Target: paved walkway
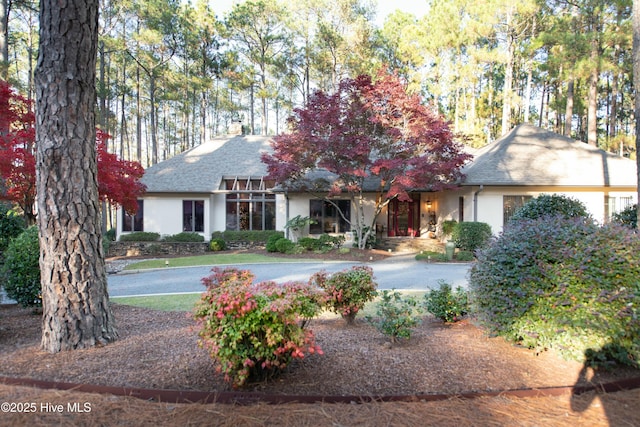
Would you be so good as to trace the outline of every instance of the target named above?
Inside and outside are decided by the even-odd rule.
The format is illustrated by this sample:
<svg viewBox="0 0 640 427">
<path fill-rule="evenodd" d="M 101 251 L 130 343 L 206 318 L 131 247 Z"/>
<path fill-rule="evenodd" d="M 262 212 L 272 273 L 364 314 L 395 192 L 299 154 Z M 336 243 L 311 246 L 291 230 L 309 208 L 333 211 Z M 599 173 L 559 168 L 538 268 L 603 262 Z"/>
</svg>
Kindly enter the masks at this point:
<svg viewBox="0 0 640 427">
<path fill-rule="evenodd" d="M 382 261 L 364 264 L 371 266 L 379 289 L 425 290 L 438 288 L 440 281 L 445 281 L 454 287 L 467 287 L 467 274 L 471 264 L 449 263 L 430 263 L 415 260 L 413 255 L 398 255 Z M 123 272 L 108 276 L 109 296 L 125 296 L 178 293 L 202 292 L 204 289 L 200 279 L 209 275 L 212 266 L 191 267 L 142 270 L 135 272 Z M 238 268 L 251 270 L 256 277 L 255 281 L 273 280 L 279 283 L 298 280 L 307 281 L 311 275 L 320 270 L 331 272 L 339 271 L 361 263 L 333 261 L 335 262 L 302 262 L 246 264 L 234 265 Z"/>
</svg>

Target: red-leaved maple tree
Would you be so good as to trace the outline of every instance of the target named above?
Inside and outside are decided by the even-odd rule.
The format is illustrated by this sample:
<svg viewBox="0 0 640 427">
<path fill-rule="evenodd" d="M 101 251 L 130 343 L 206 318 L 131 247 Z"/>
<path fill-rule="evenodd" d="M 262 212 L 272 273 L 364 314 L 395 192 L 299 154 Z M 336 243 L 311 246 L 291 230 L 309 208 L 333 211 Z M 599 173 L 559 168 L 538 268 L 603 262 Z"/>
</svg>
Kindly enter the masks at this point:
<svg viewBox="0 0 640 427">
<path fill-rule="evenodd" d="M 0 80 L 0 177 L 2 181 L 0 191 L 0 198 L 16 203 L 23 211 L 27 222 L 32 225 L 35 221 L 35 214 L 34 210 L 36 197 L 35 182 L 36 177 L 35 164 L 35 118 L 30 101 L 18 93 L 5 81 Z M 96 138 L 98 187 L 100 199 L 108 201 L 132 214 L 137 211 L 137 199 L 144 194 L 146 187 L 140 181 L 145 171 L 139 163 L 120 159 L 114 154 L 108 152 L 106 142 L 110 135 L 97 130 Z"/>
<path fill-rule="evenodd" d="M 378 216 L 391 200 L 396 198 L 402 201 L 411 200 L 410 191 L 437 191 L 453 187 L 463 177 L 459 169 L 472 157 L 462 151 L 462 145 L 455 141 L 448 122 L 421 103 L 420 96 L 408 94 L 402 80 L 395 74 L 380 72 L 375 80 L 366 75 L 343 80 L 334 95 L 319 91 L 310 97 L 305 108 L 297 109 L 289 120 L 292 132 L 274 137 L 272 154 L 263 154 L 262 161 L 267 165 L 270 177 L 284 188 L 311 193 L 332 203 L 332 197 L 347 193 L 358 215 L 349 219 L 341 212 L 342 218 L 349 223 L 356 236 L 360 248 L 364 248 Z M 365 218 L 365 207 L 367 200 L 365 193 L 376 193 L 373 217 Z M 333 202 L 335 209 L 340 211 L 338 204 Z"/>
</svg>

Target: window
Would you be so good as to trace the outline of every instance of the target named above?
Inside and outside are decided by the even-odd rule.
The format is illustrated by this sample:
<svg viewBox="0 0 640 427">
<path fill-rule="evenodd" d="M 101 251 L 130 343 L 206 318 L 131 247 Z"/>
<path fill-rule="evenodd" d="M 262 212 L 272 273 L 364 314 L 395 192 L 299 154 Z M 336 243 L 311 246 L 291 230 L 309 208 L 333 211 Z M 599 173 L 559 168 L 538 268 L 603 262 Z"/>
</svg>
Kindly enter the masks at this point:
<svg viewBox="0 0 640 427">
<path fill-rule="evenodd" d="M 183 200 L 183 232 L 204 232 L 204 200 Z"/>
<path fill-rule="evenodd" d="M 525 204 L 532 199 L 532 196 L 503 196 L 503 224 L 507 224 L 510 219 L 515 213 L 515 212 Z"/>
<path fill-rule="evenodd" d="M 226 230 L 275 230 L 275 195 L 271 190 L 275 185 L 274 181 L 251 177 L 245 178 L 234 177 L 236 178 L 224 180 L 224 189 L 228 192 L 226 198 Z"/>
<path fill-rule="evenodd" d="M 124 210 L 122 210 L 122 232 L 129 232 L 144 231 L 144 200 L 138 200 L 137 203 L 138 207 L 137 211 L 135 215 L 130 215 Z"/>
<path fill-rule="evenodd" d="M 613 215 L 621 212 L 633 204 L 633 197 L 617 197 L 605 196 L 605 221 L 610 221 Z"/>
<path fill-rule="evenodd" d="M 331 202 L 323 200 L 310 200 L 310 218 L 316 222 L 310 225 L 310 234 L 338 233 L 342 233 L 350 231 L 350 214 L 351 204 L 349 200 L 332 200 Z"/>
</svg>

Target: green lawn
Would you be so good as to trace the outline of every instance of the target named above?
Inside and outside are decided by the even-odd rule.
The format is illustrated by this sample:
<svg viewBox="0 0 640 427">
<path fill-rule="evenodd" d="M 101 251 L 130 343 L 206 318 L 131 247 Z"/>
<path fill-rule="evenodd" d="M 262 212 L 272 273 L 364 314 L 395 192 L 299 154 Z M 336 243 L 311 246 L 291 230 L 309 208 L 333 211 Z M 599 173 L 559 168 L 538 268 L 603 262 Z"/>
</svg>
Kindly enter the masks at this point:
<svg viewBox="0 0 640 427">
<path fill-rule="evenodd" d="M 187 294 L 172 294 L 132 297 L 111 297 L 110 300 L 114 303 L 165 311 L 182 311 L 187 312 L 192 311 L 196 303 L 200 299 L 201 293 L 189 293 Z M 361 317 L 368 315 L 375 316 L 375 301 L 372 303 L 368 303 L 358 316 Z M 424 291 L 402 291 L 403 295 L 412 295 L 420 299 L 424 295 Z M 320 317 L 325 318 L 329 318 L 337 316 L 329 312 L 324 312 Z"/>
<path fill-rule="evenodd" d="M 167 267 L 167 261 L 169 267 L 179 267 L 202 266 L 226 264 L 241 264 L 264 263 L 293 262 L 303 262 L 311 260 L 272 257 L 258 254 L 232 254 L 221 253 L 217 254 L 212 254 L 175 258 L 170 258 L 151 260 L 147 260 L 125 266 L 125 270 L 133 270 L 157 268 L 163 268 Z"/>
</svg>

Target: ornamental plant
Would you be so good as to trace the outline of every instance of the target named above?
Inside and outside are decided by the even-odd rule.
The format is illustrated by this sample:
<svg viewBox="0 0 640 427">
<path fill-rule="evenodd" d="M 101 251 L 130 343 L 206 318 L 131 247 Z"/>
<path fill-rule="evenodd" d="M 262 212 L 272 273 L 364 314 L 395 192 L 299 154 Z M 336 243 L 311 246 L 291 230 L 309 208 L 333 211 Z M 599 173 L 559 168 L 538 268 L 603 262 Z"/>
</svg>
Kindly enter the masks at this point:
<svg viewBox="0 0 640 427">
<path fill-rule="evenodd" d="M 382 333 L 390 338 L 392 343 L 397 342 L 399 338 L 404 338 L 408 339 L 411 337 L 412 329 L 417 326 L 420 320 L 421 309 L 414 297 L 405 297 L 399 292 L 395 290 L 383 290 L 380 301 L 376 303 L 376 317 L 368 316 L 366 318 L 368 322 L 372 324 Z"/>
<path fill-rule="evenodd" d="M 216 368 L 234 388 L 242 387 L 249 381 L 268 379 L 278 374 L 295 358 L 303 358 L 308 354 L 322 354 L 320 347 L 316 345 L 312 331 L 305 328 L 309 320 L 321 311 L 323 296 L 322 292 L 306 283 L 294 282 L 279 284 L 268 282 L 253 283 L 254 276 L 250 271 L 231 268 L 214 268 L 211 275 L 202 279 L 203 284 L 208 288 L 195 308 L 194 317 L 200 326 L 199 345 L 207 350 L 216 363 Z"/>
<path fill-rule="evenodd" d="M 509 221 L 516 221 L 526 219 L 535 219 L 543 217 L 560 216 L 567 218 L 588 218 L 589 214 L 587 209 L 583 202 L 567 196 L 555 194 L 543 194 L 529 201 L 515 212 Z"/>
<path fill-rule="evenodd" d="M 373 280 L 373 270 L 367 266 L 353 266 L 352 268 L 337 272 L 330 275 L 324 270 L 314 274 L 310 280 L 310 284 L 318 287 L 322 289 L 326 292 L 326 305 L 328 309 L 340 315 L 350 324 L 353 322 L 357 314 L 364 306 L 368 302 L 372 301 L 377 295 L 376 289 L 378 284 Z"/>
<path fill-rule="evenodd" d="M 490 246 L 479 252 L 477 262 L 471 269 L 469 282 L 473 297 L 473 309 L 479 321 L 496 334 L 535 350 L 554 349 L 566 358 L 597 364 L 617 363 L 637 366 L 640 359 L 640 314 L 637 307 L 640 293 L 640 240 L 633 230 L 618 224 L 599 225 L 583 218 L 569 218 L 558 216 L 512 222 Z"/>
<path fill-rule="evenodd" d="M 457 287 L 455 291 L 452 290 L 451 285 L 441 280 L 439 283 L 439 289 L 432 290 L 424 295 L 424 306 L 427 311 L 431 313 L 437 318 L 447 323 L 451 323 L 459 321 L 462 317 L 468 313 L 469 309 L 469 305 L 467 293 L 463 288 Z"/>
<path fill-rule="evenodd" d="M 2 267 L 1 272 L 4 288 L 8 297 L 14 300 L 24 307 L 38 307 L 42 306 L 39 259 L 40 254 L 39 249 L 38 228 L 35 226 L 31 226 L 18 236 L 12 240 L 4 254 L 4 264 Z"/>
</svg>

